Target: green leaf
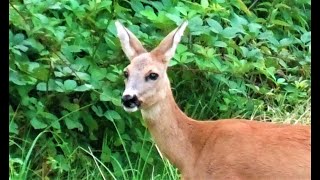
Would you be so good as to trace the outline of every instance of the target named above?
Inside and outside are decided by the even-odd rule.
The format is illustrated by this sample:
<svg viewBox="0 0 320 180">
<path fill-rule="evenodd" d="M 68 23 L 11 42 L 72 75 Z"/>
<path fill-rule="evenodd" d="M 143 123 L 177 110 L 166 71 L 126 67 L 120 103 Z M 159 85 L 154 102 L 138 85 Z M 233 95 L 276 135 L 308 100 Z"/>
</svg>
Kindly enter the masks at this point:
<svg viewBox="0 0 320 180">
<path fill-rule="evenodd" d="M 25 38 L 24 34 L 20 33 L 19 33 L 15 35 L 12 42 L 13 42 L 13 45 L 16 45 L 22 43 Z"/>
<path fill-rule="evenodd" d="M 173 59 L 169 61 L 169 65 L 167 66 L 171 67 L 177 65 L 179 63 L 174 59 Z"/>
<path fill-rule="evenodd" d="M 250 11 L 242 0 L 235 0 L 238 2 L 239 6 L 239 8 L 243 11 L 249 16 L 251 15 L 251 12 Z"/>
<path fill-rule="evenodd" d="M 61 105 L 66 109 L 70 111 L 75 111 L 79 109 L 79 107 L 80 109 L 79 104 L 71 103 L 66 101 L 62 101 L 64 102 L 61 102 Z"/>
<path fill-rule="evenodd" d="M 279 84 L 283 84 L 286 80 L 284 78 L 280 78 L 278 79 L 277 80 L 278 85 Z"/>
<path fill-rule="evenodd" d="M 94 105 L 93 104 L 92 109 L 96 114 L 98 117 L 102 117 L 103 116 L 103 112 L 101 107 L 100 106 L 96 106 Z"/>
<path fill-rule="evenodd" d="M 64 81 L 64 89 L 69 91 L 70 90 L 74 90 L 77 86 L 77 85 L 76 81 L 72 80 L 68 80 Z"/>
<path fill-rule="evenodd" d="M 255 23 L 249 23 L 248 25 L 250 33 L 251 32 L 257 34 L 261 31 L 259 30 L 263 27 L 259 24 Z"/>
<path fill-rule="evenodd" d="M 246 57 L 248 56 L 248 52 L 249 52 L 248 48 L 244 47 L 245 46 L 240 46 L 240 48 L 242 51 L 243 56 Z"/>
<path fill-rule="evenodd" d="M 116 120 L 120 120 L 121 118 L 121 117 L 116 111 L 112 110 L 107 110 L 104 114 L 104 115 L 108 120 L 112 121 Z"/>
<path fill-rule="evenodd" d="M 32 126 L 36 129 L 43 129 L 47 127 L 47 124 L 46 124 L 42 122 L 36 118 L 34 118 L 36 117 L 32 118 L 30 122 Z"/>
<path fill-rule="evenodd" d="M 139 12 L 144 10 L 144 6 L 143 5 L 140 1 L 136 0 L 131 0 L 130 3 L 130 4 L 132 8 L 135 12 L 139 13 Z"/>
<path fill-rule="evenodd" d="M 74 90 L 77 91 L 82 92 L 94 89 L 92 85 L 90 84 L 83 84 L 85 85 L 81 85 L 75 88 Z"/>
<path fill-rule="evenodd" d="M 261 50 L 264 54 L 271 55 L 272 54 L 269 48 L 265 46 L 261 46 L 260 48 Z"/>
<path fill-rule="evenodd" d="M 273 80 L 276 80 L 275 75 L 274 77 L 275 71 L 275 67 L 269 67 L 265 69 L 267 70 L 266 71 L 269 76 L 272 77 Z"/>
<path fill-rule="evenodd" d="M 10 46 L 11 46 L 14 36 L 10 28 L 9 31 L 9 42 Z"/>
<path fill-rule="evenodd" d="M 177 47 L 176 54 L 181 54 L 187 51 L 188 49 L 188 47 L 182 44 L 178 44 Z"/>
<path fill-rule="evenodd" d="M 141 11 L 140 10 L 140 14 L 144 16 L 150 20 L 155 21 L 157 19 L 157 15 L 156 15 L 151 7 L 147 6 L 145 10 Z"/>
<path fill-rule="evenodd" d="M 215 65 L 217 69 L 221 70 L 222 68 L 221 62 L 218 60 L 220 59 L 214 58 L 213 57 L 212 61 L 214 65 Z"/>
<path fill-rule="evenodd" d="M 173 21 L 178 24 L 182 23 L 183 20 L 182 19 L 179 15 L 173 14 L 166 14 L 166 18 L 167 17 Z"/>
<path fill-rule="evenodd" d="M 220 24 L 220 23 L 215 20 L 211 19 L 207 19 L 207 22 L 210 27 L 210 30 L 216 33 L 219 33 L 223 31 L 223 28 Z"/>
<path fill-rule="evenodd" d="M 80 123 L 78 119 L 70 118 L 65 118 L 65 120 L 64 120 L 68 129 L 73 129 L 77 128 L 78 130 L 82 132 L 83 131 L 83 127 L 81 123 Z"/>
<path fill-rule="evenodd" d="M 90 131 L 93 131 L 98 129 L 98 125 L 96 120 L 92 117 L 93 114 L 86 112 L 81 112 L 81 116 L 83 121 L 88 127 Z M 101 117 L 103 116 L 103 113 L 101 109 L 100 108 L 101 112 L 101 116 L 98 117 Z"/>
<path fill-rule="evenodd" d="M 61 9 L 61 7 L 62 3 L 60 2 L 56 2 L 55 4 L 48 7 L 50 9 L 57 10 Z"/>
<path fill-rule="evenodd" d="M 42 81 L 46 81 L 48 80 L 49 70 L 43 66 L 42 65 L 37 68 L 30 70 L 32 71 L 31 73 L 33 77 L 37 78 L 37 79 Z"/>
<path fill-rule="evenodd" d="M 105 78 L 107 73 L 107 69 L 105 68 L 101 68 L 99 69 L 93 69 L 93 71 L 91 73 L 91 78 L 97 81 L 99 81 Z"/>
<path fill-rule="evenodd" d="M 26 85 L 27 84 L 26 82 L 18 72 L 14 71 L 11 71 L 10 69 L 9 74 L 9 81 L 14 83 L 14 84 L 22 86 L 22 85 Z"/>
<path fill-rule="evenodd" d="M 112 82 L 116 82 L 118 78 L 118 75 L 117 75 L 113 73 L 108 73 L 106 76 L 106 78 Z"/>
<path fill-rule="evenodd" d="M 34 14 L 34 16 L 40 20 L 43 25 L 50 23 L 49 22 L 49 20 L 45 15 L 37 13 L 38 14 Z"/>
<path fill-rule="evenodd" d="M 287 27 L 292 26 L 286 22 L 279 20 L 271 20 L 271 24 L 272 22 L 273 24 Z"/>
<path fill-rule="evenodd" d="M 37 84 L 36 89 L 40 91 L 47 91 L 47 87 L 46 83 L 42 82 L 41 82 Z"/>
<path fill-rule="evenodd" d="M 182 7 L 176 6 L 175 9 L 179 11 L 179 12 L 185 16 L 187 16 L 188 12 L 187 13 L 188 9 L 186 7 Z"/>
<path fill-rule="evenodd" d="M 291 6 L 290 8 L 288 5 L 281 3 L 278 4 L 277 5 L 276 3 L 275 8 L 285 8 L 289 10 L 291 10 Z"/>
<path fill-rule="evenodd" d="M 279 41 L 281 42 L 279 42 L 281 46 L 288 46 L 292 44 L 293 43 L 293 39 L 289 38 L 285 38 L 281 40 Z"/>
<path fill-rule="evenodd" d="M 59 89 L 61 89 L 61 93 L 62 91 L 63 90 L 59 87 L 57 87 L 56 83 L 53 79 L 49 79 L 48 85 L 49 91 L 53 91 Z M 38 83 L 36 88 L 38 89 L 36 90 L 43 91 L 47 91 L 46 86 L 47 86 L 47 82 L 41 82 L 39 83 Z"/>
<path fill-rule="evenodd" d="M 226 105 L 220 105 L 219 108 L 220 111 L 227 111 L 228 110 L 228 106 Z"/>
<path fill-rule="evenodd" d="M 195 16 L 189 20 L 189 23 L 188 28 L 190 29 L 191 33 L 191 34 L 196 35 L 202 34 L 203 32 L 202 28 L 203 22 L 202 18 L 198 15 L 196 16 Z"/>
<path fill-rule="evenodd" d="M 59 168 L 60 169 L 64 171 L 68 171 L 66 172 L 70 171 L 71 167 L 70 166 L 69 160 L 66 159 L 64 155 L 60 155 L 60 154 L 56 156 L 55 155 L 55 160 L 58 164 Z M 64 144 L 60 145 L 61 149 L 69 149 L 70 148 L 65 146 L 67 146 L 67 143 L 62 143 Z M 63 150 L 65 151 L 67 150 Z"/>
<path fill-rule="evenodd" d="M 231 27 L 227 27 L 221 32 L 222 36 L 226 37 L 224 38 L 228 38 L 230 39 L 236 37 L 238 32 L 239 32 L 238 29 L 239 28 Z"/>
<path fill-rule="evenodd" d="M 277 40 L 274 36 L 274 35 L 271 31 L 267 31 L 265 32 L 264 32 L 260 34 L 259 33 L 258 39 L 266 40 L 264 39 L 266 39 L 272 43 L 273 45 L 278 46 L 279 46 L 279 42 Z"/>
<path fill-rule="evenodd" d="M 72 73 L 72 69 L 69 67 L 63 67 L 63 71 L 62 72 L 66 74 L 71 74 Z"/>
<path fill-rule="evenodd" d="M 243 25 L 247 25 L 248 23 L 248 21 L 244 18 L 243 17 L 236 14 L 233 14 L 232 19 L 230 21 L 231 26 L 234 27 L 242 28 Z"/>
<path fill-rule="evenodd" d="M 306 44 L 307 43 L 311 41 L 311 31 L 304 33 L 301 37 L 301 41 Z"/>
<path fill-rule="evenodd" d="M 71 45 L 67 47 L 64 48 L 68 49 L 69 52 L 81 52 L 83 48 L 81 47 L 83 46 L 75 45 Z"/>
<path fill-rule="evenodd" d="M 200 3 L 203 8 L 207 8 L 209 5 L 209 4 L 208 0 L 201 0 L 201 2 Z"/>
<path fill-rule="evenodd" d="M 18 49 L 24 52 L 26 52 L 28 49 L 29 48 L 23 45 L 19 44 L 19 45 L 14 46 L 14 48 Z"/>
<path fill-rule="evenodd" d="M 51 124 L 53 128 L 58 129 L 60 130 L 61 128 L 60 123 L 58 121 L 54 120 Z"/>
<path fill-rule="evenodd" d="M 259 57 L 262 57 L 262 55 L 260 51 L 260 49 L 256 48 L 255 48 L 251 50 L 247 53 L 247 57 L 250 58 L 250 57 L 254 58 L 259 59 Z"/>
<path fill-rule="evenodd" d="M 279 63 L 280 65 L 286 69 L 288 68 L 287 64 L 281 59 L 280 58 Z"/>
<path fill-rule="evenodd" d="M 18 135 L 19 132 L 18 127 L 18 126 L 15 122 L 11 121 L 9 124 L 9 133 L 13 133 Z"/>
<path fill-rule="evenodd" d="M 82 72 L 75 72 L 75 77 L 77 77 L 81 79 L 79 80 L 89 81 L 90 79 L 90 75 L 86 73 Z"/>
<path fill-rule="evenodd" d="M 164 7 L 162 3 L 160 2 L 154 1 L 152 1 L 150 2 L 155 9 L 156 9 L 159 13 L 164 12 L 162 11 Z"/>
<path fill-rule="evenodd" d="M 118 50 L 118 48 L 114 40 L 115 39 L 113 39 L 109 37 L 108 38 L 108 34 L 105 34 L 104 37 L 105 40 L 107 45 L 109 45 L 107 46 L 113 50 Z"/>
<path fill-rule="evenodd" d="M 214 46 L 221 47 L 227 47 L 227 44 L 225 42 L 221 41 L 215 41 L 214 44 Z"/>
<path fill-rule="evenodd" d="M 104 88 L 103 91 L 102 95 L 101 93 L 100 96 L 100 101 L 111 101 L 113 96 L 113 94 L 112 89 L 108 88 Z"/>
<path fill-rule="evenodd" d="M 271 31 L 267 31 L 265 32 L 261 32 L 263 33 L 259 34 L 258 38 L 263 40 L 266 39 L 267 39 L 273 36 L 273 33 Z"/>
<path fill-rule="evenodd" d="M 174 5 L 172 3 L 174 2 L 171 0 L 161 0 L 164 6 L 168 8 L 172 7 Z"/>
<path fill-rule="evenodd" d="M 102 146 L 101 161 L 105 163 L 108 162 L 110 162 L 112 153 L 111 149 L 109 148 L 107 143 L 105 143 L 105 140 Z"/>
</svg>

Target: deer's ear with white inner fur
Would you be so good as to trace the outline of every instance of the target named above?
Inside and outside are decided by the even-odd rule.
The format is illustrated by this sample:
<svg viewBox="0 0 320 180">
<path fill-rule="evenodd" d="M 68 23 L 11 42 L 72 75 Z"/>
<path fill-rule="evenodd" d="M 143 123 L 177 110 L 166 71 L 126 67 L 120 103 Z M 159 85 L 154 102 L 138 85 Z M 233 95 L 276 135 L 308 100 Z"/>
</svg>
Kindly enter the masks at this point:
<svg viewBox="0 0 320 180">
<path fill-rule="evenodd" d="M 152 54 L 160 60 L 165 61 L 163 62 L 168 63 L 173 56 L 174 56 L 177 46 L 179 43 L 186 27 L 188 24 L 187 20 L 186 22 L 185 20 L 180 26 L 169 33 L 154 50 L 151 51 Z"/>
<path fill-rule="evenodd" d="M 121 43 L 122 49 L 130 61 L 135 57 L 139 55 L 140 54 L 147 52 L 138 39 L 135 35 L 117 20 L 116 22 L 115 20 L 115 24 L 117 31 L 117 35 Z"/>
</svg>

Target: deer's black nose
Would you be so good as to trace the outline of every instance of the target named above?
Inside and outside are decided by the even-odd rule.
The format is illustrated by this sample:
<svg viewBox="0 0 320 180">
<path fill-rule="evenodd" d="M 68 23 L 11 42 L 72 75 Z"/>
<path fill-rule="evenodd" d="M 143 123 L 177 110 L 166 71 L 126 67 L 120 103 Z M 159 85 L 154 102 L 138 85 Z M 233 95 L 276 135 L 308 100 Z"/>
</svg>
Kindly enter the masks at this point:
<svg viewBox="0 0 320 180">
<path fill-rule="evenodd" d="M 136 95 L 123 95 L 121 101 L 122 99 L 122 103 L 125 107 L 130 108 L 139 107 L 140 105 L 141 104 Z"/>
</svg>

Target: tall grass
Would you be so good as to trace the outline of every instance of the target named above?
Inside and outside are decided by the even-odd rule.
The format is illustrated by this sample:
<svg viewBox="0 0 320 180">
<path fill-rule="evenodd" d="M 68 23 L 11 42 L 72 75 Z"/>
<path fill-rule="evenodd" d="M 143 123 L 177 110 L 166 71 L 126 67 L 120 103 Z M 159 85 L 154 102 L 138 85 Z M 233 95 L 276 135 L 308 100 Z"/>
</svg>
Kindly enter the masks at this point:
<svg viewBox="0 0 320 180">
<path fill-rule="evenodd" d="M 155 166 L 151 167 L 153 169 L 151 173 L 145 170 L 149 169 L 151 165 L 140 156 L 137 160 L 129 156 L 128 148 L 119 131 L 117 125 L 113 121 L 113 124 L 121 141 L 123 151 L 126 158 L 127 165 L 124 166 L 123 163 L 118 162 L 117 158 L 111 156 L 111 161 L 119 167 L 114 168 L 102 162 L 92 150 L 90 146 L 86 147 L 77 147 L 71 151 L 70 158 L 74 158 L 88 156 L 88 161 L 92 161 L 91 165 L 85 164 L 79 164 L 68 162 L 71 169 L 68 173 L 57 173 L 52 179 L 85 179 L 87 180 L 100 179 L 104 180 L 109 179 L 118 179 L 122 177 L 121 179 L 144 180 L 144 179 L 161 180 L 172 180 L 179 179 L 180 175 L 176 168 L 171 165 L 169 161 L 162 156 L 160 150 L 158 156 L 162 158 L 163 170 L 155 172 Z M 36 171 L 31 168 L 31 165 L 40 161 L 39 157 L 36 156 L 35 147 L 37 144 L 40 137 L 47 133 L 52 135 L 55 138 L 59 138 L 59 134 L 48 130 L 44 130 L 38 134 L 34 140 L 30 142 L 28 136 L 24 139 L 19 139 L 13 136 L 9 136 L 9 146 L 16 146 L 21 152 L 21 157 L 12 157 L 9 153 L 9 179 L 14 180 L 20 180 L 33 178 L 42 179 L 47 179 L 47 174 L 50 172 L 45 172 L 45 166 Z M 296 105 L 291 113 L 282 111 L 282 107 L 271 107 L 263 114 L 258 116 L 254 113 L 252 114 L 250 119 L 254 120 L 269 121 L 280 123 L 289 123 L 294 124 L 298 123 L 303 124 L 311 124 L 311 97 L 304 102 Z M 201 104 L 200 101 L 194 104 L 195 110 L 187 112 L 195 118 L 199 117 L 211 110 L 209 106 L 205 104 Z M 146 135 L 149 131 L 145 130 L 144 136 L 141 149 L 145 146 L 149 148 L 146 159 L 150 159 L 152 150 L 157 149 L 154 143 L 150 144 L 147 140 Z M 42 149 L 48 148 L 46 144 L 42 144 Z M 29 136 L 28 132 L 24 135 Z"/>
<path fill-rule="evenodd" d="M 51 177 L 54 179 L 80 179 L 93 180 L 100 179 L 104 180 L 109 179 L 118 179 L 122 177 L 121 179 L 144 180 L 144 179 L 165 180 L 178 179 L 179 175 L 177 169 L 173 167 L 170 163 L 159 154 L 162 157 L 163 169 L 160 173 L 154 171 L 155 166 L 151 167 L 153 169 L 150 175 L 146 170 L 149 165 L 141 156 L 137 159 L 134 159 L 128 155 L 126 144 L 121 135 L 115 122 L 113 122 L 119 136 L 128 165 L 124 166 L 115 157 L 111 156 L 111 161 L 119 167 L 117 168 L 111 168 L 100 160 L 93 152 L 90 146 L 86 147 L 81 147 L 79 146 L 71 151 L 69 158 L 74 158 L 86 156 L 89 156 L 88 160 L 92 161 L 95 166 L 87 166 L 87 164 L 78 164 L 68 161 L 71 170 L 66 173 L 58 173 Z M 40 158 L 36 155 L 35 146 L 41 146 L 41 144 L 37 144 L 40 137 L 41 137 L 46 133 L 51 134 L 55 138 L 59 138 L 57 133 L 46 130 L 40 132 L 32 142 L 21 139 L 17 139 L 13 136 L 9 136 L 9 146 L 17 146 L 21 152 L 21 157 L 15 158 L 9 154 L 9 179 L 12 180 L 36 179 L 48 179 L 48 175 L 49 173 L 44 165 L 38 167 L 38 170 L 34 171 L 30 166 L 35 163 L 40 162 Z M 142 150 L 143 146 L 148 146 L 149 150 L 145 159 L 149 159 L 152 151 L 155 146 L 154 142 L 150 145 L 145 137 L 142 141 Z M 49 148 L 46 144 L 42 144 L 42 148 Z M 48 160 L 43 163 L 48 164 L 50 160 Z M 22 143 L 17 143 L 16 140 L 22 141 Z M 146 129 L 145 135 L 148 133 Z"/>
</svg>

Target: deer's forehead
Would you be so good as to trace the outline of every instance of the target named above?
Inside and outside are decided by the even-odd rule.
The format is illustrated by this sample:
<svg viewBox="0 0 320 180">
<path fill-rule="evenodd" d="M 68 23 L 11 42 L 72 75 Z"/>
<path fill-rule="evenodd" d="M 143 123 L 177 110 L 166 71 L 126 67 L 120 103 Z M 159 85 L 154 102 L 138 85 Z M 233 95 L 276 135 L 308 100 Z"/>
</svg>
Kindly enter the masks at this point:
<svg viewBox="0 0 320 180">
<path fill-rule="evenodd" d="M 141 72 L 154 71 L 160 71 L 161 69 L 161 64 L 155 60 L 148 56 L 138 56 L 137 58 L 133 59 L 129 65 L 128 66 L 129 71 L 137 71 Z"/>
<path fill-rule="evenodd" d="M 130 65 L 129 66 L 130 70 L 133 70 L 142 71 L 147 68 L 151 68 L 153 65 L 152 66 L 152 61 L 148 59 L 135 59 L 133 60 L 132 60 Z"/>
</svg>

